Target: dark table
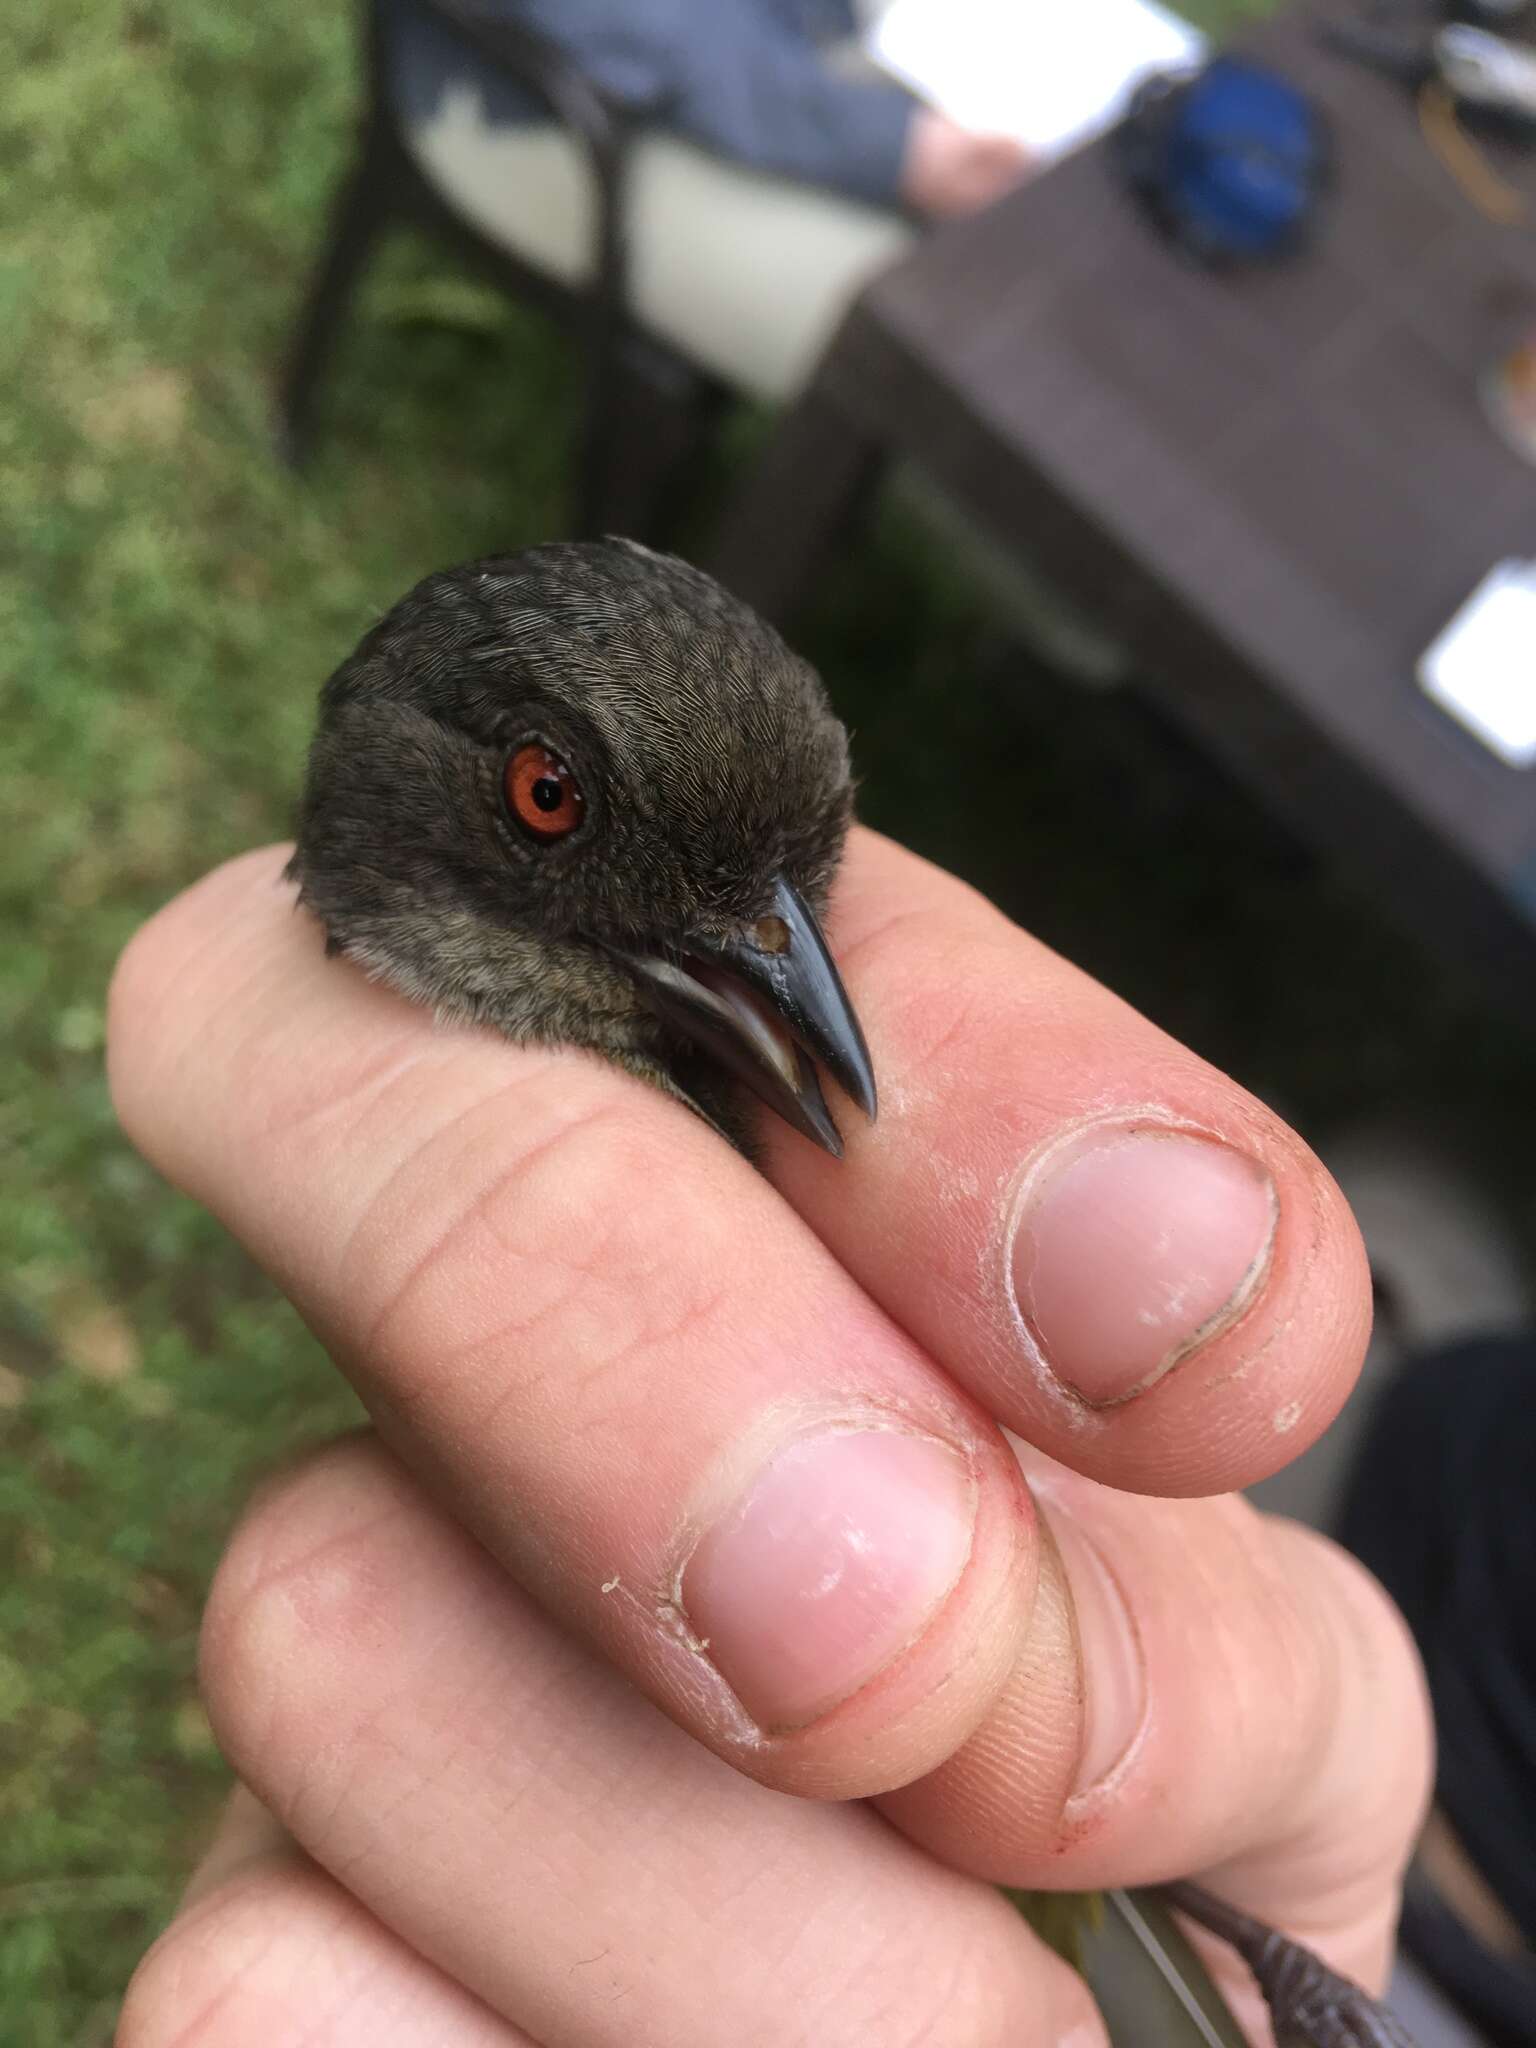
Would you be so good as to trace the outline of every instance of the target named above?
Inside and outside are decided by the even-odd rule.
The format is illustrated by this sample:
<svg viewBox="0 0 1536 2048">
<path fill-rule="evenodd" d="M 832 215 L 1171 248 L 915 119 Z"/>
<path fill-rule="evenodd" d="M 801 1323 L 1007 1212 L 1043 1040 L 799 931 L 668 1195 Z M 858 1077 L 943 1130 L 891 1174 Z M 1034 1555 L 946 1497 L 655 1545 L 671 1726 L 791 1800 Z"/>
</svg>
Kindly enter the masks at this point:
<svg viewBox="0 0 1536 2048">
<path fill-rule="evenodd" d="M 1536 989 L 1536 771 L 1507 767 L 1420 694 L 1415 662 L 1497 560 L 1536 554 L 1536 471 L 1501 442 L 1481 411 L 1479 377 L 1536 323 L 1536 155 L 1502 150 L 1492 160 L 1531 206 L 1522 226 L 1499 226 L 1478 211 L 1426 144 L 1405 90 L 1318 47 L 1314 23 L 1331 9 L 1299 7 L 1242 45 L 1301 84 L 1327 111 L 1336 131 L 1337 185 L 1307 249 L 1280 265 L 1212 275 L 1188 265 L 1148 228 L 1118 184 L 1107 142 L 1080 151 L 984 214 L 934 233 L 865 291 L 725 519 L 712 567 L 743 596 L 782 618 L 834 556 L 839 527 L 878 458 L 914 457 L 993 539 L 1019 551 L 1133 650 L 1146 687 L 1311 840 L 1381 885 L 1399 915 L 1528 996 Z"/>
</svg>

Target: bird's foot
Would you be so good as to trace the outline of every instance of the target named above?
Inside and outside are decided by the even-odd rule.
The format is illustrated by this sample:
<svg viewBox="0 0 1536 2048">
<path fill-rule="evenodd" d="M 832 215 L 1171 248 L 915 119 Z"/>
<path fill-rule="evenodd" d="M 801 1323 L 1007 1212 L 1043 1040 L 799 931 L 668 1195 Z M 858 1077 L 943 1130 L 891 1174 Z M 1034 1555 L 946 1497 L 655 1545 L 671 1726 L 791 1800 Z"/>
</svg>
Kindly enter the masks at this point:
<svg viewBox="0 0 1536 2048">
<path fill-rule="evenodd" d="M 1251 1970 L 1267 2003 L 1279 2048 L 1416 2048 L 1411 2038 L 1392 2014 L 1350 1979 L 1330 1967 L 1303 1945 L 1219 1900 L 1196 1884 L 1181 1882 L 1158 1887 L 1165 1902 L 1231 1946 Z"/>
</svg>

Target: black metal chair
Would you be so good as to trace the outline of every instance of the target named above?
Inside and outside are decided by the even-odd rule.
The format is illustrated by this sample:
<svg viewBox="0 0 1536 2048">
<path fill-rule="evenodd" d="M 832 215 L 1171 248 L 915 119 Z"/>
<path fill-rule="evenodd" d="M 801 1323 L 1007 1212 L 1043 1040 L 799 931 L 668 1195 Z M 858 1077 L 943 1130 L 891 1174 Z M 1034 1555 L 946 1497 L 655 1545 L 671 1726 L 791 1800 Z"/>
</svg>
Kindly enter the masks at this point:
<svg viewBox="0 0 1536 2048">
<path fill-rule="evenodd" d="M 541 305 L 575 334 L 583 362 L 583 394 L 573 525 L 578 534 L 652 529 L 667 486 L 713 425 L 729 393 L 723 383 L 637 327 L 626 309 L 626 208 L 632 117 L 603 96 L 557 48 L 524 30 L 480 16 L 460 0 L 414 0 L 417 7 L 447 29 L 481 65 L 489 65 L 543 107 L 578 145 L 595 195 L 595 245 L 587 285 L 572 288 L 522 260 L 479 228 L 437 188 L 410 150 L 391 90 L 382 0 L 363 0 L 364 101 L 356 152 L 334 198 L 328 241 L 311 281 L 278 386 L 278 441 L 284 460 L 301 469 L 313 447 L 319 391 L 354 291 L 385 230 L 398 223 L 411 223 L 447 242 L 503 289 Z"/>
</svg>

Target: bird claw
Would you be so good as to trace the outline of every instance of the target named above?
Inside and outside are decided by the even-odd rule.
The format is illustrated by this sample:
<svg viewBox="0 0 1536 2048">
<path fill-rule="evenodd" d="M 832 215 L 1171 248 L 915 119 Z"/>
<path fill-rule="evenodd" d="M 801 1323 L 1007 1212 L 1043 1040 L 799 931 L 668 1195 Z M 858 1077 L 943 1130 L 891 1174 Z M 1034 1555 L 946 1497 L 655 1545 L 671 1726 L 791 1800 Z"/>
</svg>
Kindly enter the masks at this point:
<svg viewBox="0 0 1536 2048">
<path fill-rule="evenodd" d="M 1280 2048 L 1416 2048 L 1411 2036 L 1382 2004 L 1298 1942 L 1220 1900 L 1197 1885 L 1181 1882 L 1159 1888 L 1166 1902 L 1227 1943 L 1250 1968 L 1265 1999 Z"/>
</svg>

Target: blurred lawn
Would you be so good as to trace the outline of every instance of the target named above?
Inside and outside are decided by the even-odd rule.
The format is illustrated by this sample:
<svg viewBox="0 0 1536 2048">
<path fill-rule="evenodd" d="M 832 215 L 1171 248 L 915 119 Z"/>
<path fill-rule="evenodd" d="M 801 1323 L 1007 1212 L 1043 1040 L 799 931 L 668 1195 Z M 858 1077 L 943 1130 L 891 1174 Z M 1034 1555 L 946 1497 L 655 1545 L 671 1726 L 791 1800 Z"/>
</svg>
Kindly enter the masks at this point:
<svg viewBox="0 0 1536 2048">
<path fill-rule="evenodd" d="M 0 244 L 0 702 L 3 706 L 0 1003 L 0 1565 L 0 2033 L 6 2048 L 95 2048 L 135 1958 L 166 1914 L 226 1781 L 193 1686 L 196 1615 L 222 1536 L 253 1478 L 284 1450 L 345 1425 L 355 1411 L 294 1317 L 208 1220 L 159 1185 L 116 1134 L 101 1073 L 103 989 L 115 953 L 139 920 L 216 859 L 284 831 L 318 684 L 376 613 L 430 566 L 558 531 L 572 382 L 551 332 L 470 292 L 455 326 L 419 318 L 441 262 L 409 245 L 390 252 L 345 347 L 316 474 L 298 486 L 268 458 L 267 379 L 347 136 L 352 24 L 344 9 L 278 0 L 248 11 L 203 0 L 57 0 L 0 22 L 5 237 Z M 1510 1134 L 1536 1125 L 1520 1044 L 1209 778 L 1135 704 L 1074 694 L 1014 652 L 900 525 L 887 520 L 841 577 L 808 636 L 857 732 L 868 814 L 959 867 L 1194 1043 L 1319 1124 L 1373 1102 L 1436 1101 Z M 949 803 L 954 761 L 974 764 L 965 804 Z"/>
</svg>

